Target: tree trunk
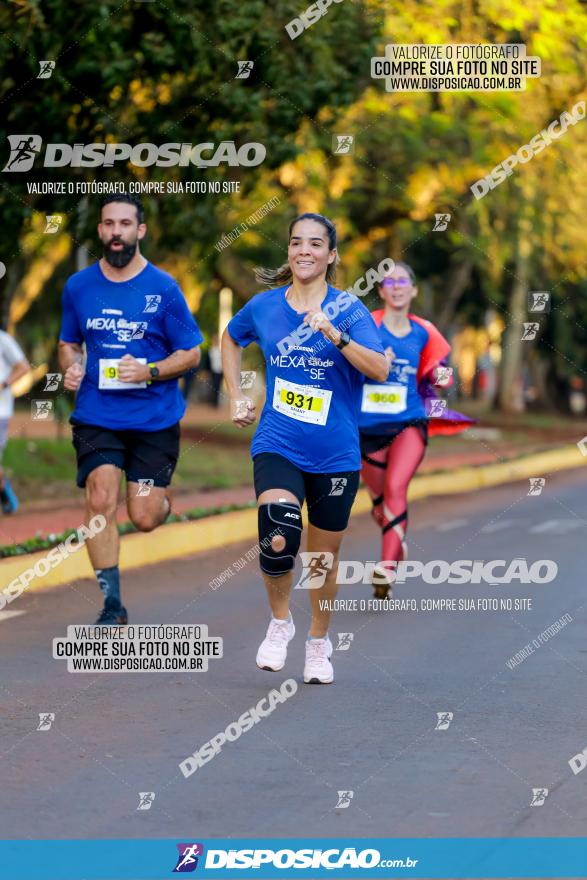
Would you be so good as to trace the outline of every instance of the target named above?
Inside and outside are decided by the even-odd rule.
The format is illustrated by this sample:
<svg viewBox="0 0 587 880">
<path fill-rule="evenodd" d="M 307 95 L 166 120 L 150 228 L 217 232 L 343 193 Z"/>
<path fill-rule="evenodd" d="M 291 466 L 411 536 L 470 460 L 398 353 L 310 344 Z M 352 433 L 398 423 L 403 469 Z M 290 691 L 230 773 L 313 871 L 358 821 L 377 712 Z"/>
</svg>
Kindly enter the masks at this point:
<svg viewBox="0 0 587 880">
<path fill-rule="evenodd" d="M 521 374 L 523 362 L 523 346 L 531 343 L 522 341 L 523 324 L 527 314 L 527 295 L 530 283 L 533 223 L 533 193 L 528 181 L 523 181 L 517 188 L 520 198 L 520 211 L 518 217 L 516 237 L 514 280 L 507 317 L 508 322 L 503 336 L 500 375 L 499 408 L 504 413 L 517 413 L 525 408 L 523 396 L 520 390 Z"/>
</svg>

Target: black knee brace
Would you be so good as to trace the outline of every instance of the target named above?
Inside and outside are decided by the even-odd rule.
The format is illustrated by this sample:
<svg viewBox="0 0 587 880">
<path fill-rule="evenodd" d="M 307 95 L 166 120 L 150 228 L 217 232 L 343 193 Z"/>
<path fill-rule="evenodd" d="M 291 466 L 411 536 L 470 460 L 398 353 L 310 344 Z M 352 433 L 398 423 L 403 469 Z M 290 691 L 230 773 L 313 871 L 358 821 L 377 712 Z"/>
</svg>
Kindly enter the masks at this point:
<svg viewBox="0 0 587 880">
<path fill-rule="evenodd" d="M 293 569 L 301 541 L 302 521 L 300 507 L 295 503 L 272 502 L 260 505 L 258 509 L 258 526 L 260 550 L 260 567 L 265 574 L 274 577 L 284 574 Z M 279 553 L 273 550 L 271 542 L 273 536 L 281 534 L 285 540 L 285 547 Z"/>
</svg>

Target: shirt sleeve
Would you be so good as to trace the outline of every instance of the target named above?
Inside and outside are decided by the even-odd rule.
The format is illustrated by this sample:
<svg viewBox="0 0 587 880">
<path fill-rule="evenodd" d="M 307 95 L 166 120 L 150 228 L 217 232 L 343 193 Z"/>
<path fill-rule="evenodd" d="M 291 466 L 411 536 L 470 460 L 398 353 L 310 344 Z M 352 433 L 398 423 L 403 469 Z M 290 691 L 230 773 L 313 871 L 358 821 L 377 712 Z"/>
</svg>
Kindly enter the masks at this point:
<svg viewBox="0 0 587 880">
<path fill-rule="evenodd" d="M 9 367 L 13 368 L 16 364 L 26 360 L 26 356 L 17 342 L 11 336 L 6 333 L 3 333 L 1 339 L 1 346 L 2 354 Z"/>
<path fill-rule="evenodd" d="M 230 321 L 227 328 L 230 336 L 237 344 L 244 348 L 251 343 L 259 340 L 259 338 L 255 324 L 251 299 Z"/>
<path fill-rule="evenodd" d="M 62 299 L 62 319 L 60 336 L 60 340 L 67 343 L 73 343 L 80 344 L 85 340 L 80 326 L 77 312 L 74 304 L 69 282 L 66 282 L 63 292 Z"/>
<path fill-rule="evenodd" d="M 167 303 L 164 315 L 164 323 L 165 333 L 168 340 L 171 352 L 179 350 L 187 350 L 195 347 L 203 341 L 203 336 L 197 323 L 190 311 L 180 286 L 175 284 Z"/>
<path fill-rule="evenodd" d="M 368 309 L 358 300 L 348 308 L 348 317 L 337 324 L 340 329 L 346 329 L 353 341 L 367 348 L 382 354 L 385 353 L 380 337 L 379 331 Z"/>
</svg>

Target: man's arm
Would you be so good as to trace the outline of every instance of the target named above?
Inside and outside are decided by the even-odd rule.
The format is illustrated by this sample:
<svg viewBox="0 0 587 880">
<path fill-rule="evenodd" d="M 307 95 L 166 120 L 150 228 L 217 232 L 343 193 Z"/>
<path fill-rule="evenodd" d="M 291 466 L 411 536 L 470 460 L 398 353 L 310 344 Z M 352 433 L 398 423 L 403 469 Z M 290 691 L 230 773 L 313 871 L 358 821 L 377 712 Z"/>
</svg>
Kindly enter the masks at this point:
<svg viewBox="0 0 587 880">
<path fill-rule="evenodd" d="M 58 349 L 58 359 L 61 370 L 64 376 L 64 390 L 75 391 L 79 388 L 83 374 L 82 362 L 83 356 L 82 348 L 81 344 L 66 342 L 59 340 Z"/>
<path fill-rule="evenodd" d="M 161 381 L 178 378 L 189 370 L 198 366 L 201 358 L 200 345 L 187 350 L 177 350 L 165 359 L 152 362 L 159 370 L 159 374 L 154 380 L 151 376 L 149 364 L 142 364 L 130 354 L 126 354 L 119 362 L 119 379 L 124 382 Z"/>
</svg>

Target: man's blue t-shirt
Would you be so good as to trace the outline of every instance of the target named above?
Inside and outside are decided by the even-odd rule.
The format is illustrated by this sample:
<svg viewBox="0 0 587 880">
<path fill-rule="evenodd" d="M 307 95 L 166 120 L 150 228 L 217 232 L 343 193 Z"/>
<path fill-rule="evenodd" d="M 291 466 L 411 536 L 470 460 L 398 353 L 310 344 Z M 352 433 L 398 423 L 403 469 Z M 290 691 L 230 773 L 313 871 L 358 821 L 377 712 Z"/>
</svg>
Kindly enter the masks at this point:
<svg viewBox="0 0 587 880">
<path fill-rule="evenodd" d="M 303 323 L 304 314 L 295 311 L 285 297 L 287 285 L 254 296 L 229 322 L 228 331 L 233 340 L 244 348 L 251 342 L 258 342 L 266 361 L 266 400 L 251 448 L 252 456 L 265 452 L 280 454 L 305 471 L 316 473 L 333 473 L 360 469 L 360 458 L 357 423 L 363 376 L 329 340 Z M 376 326 L 368 310 L 354 295 L 329 286 L 321 308 L 335 327 L 347 331 L 353 341 L 379 353 L 383 353 Z"/>
<path fill-rule="evenodd" d="M 177 283 L 171 276 L 148 262 L 141 272 L 128 281 L 114 282 L 107 279 L 98 262 L 68 278 L 64 288 L 61 338 L 63 342 L 86 344 L 87 362 L 71 419 L 73 423 L 94 425 L 115 430 L 137 430 L 149 432 L 165 429 L 178 422 L 185 412 L 185 405 L 176 379 L 154 381 L 141 387 L 129 387 L 117 380 L 117 361 L 127 353 L 146 363 L 163 360 L 175 351 L 190 349 L 200 344 L 203 338 Z"/>
<path fill-rule="evenodd" d="M 411 331 L 405 337 L 398 337 L 391 333 L 382 322 L 378 329 L 379 336 L 384 349 L 391 347 L 395 355 L 386 383 L 378 383 L 366 377 L 363 385 L 359 426 L 361 432 L 377 434 L 385 433 L 388 427 L 403 422 L 427 418 L 424 402 L 418 391 L 417 373 L 421 354 L 430 337 L 424 326 L 410 320 Z"/>
</svg>

